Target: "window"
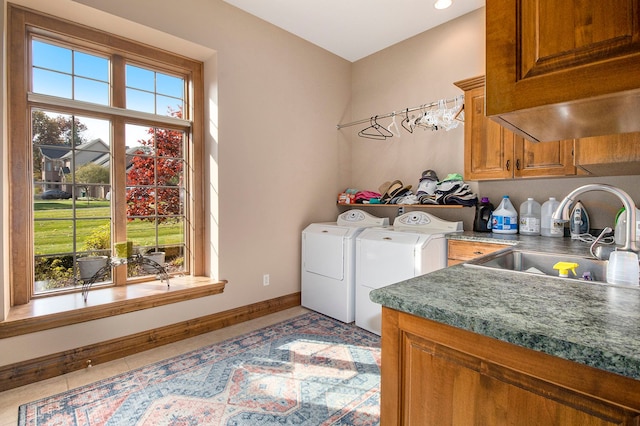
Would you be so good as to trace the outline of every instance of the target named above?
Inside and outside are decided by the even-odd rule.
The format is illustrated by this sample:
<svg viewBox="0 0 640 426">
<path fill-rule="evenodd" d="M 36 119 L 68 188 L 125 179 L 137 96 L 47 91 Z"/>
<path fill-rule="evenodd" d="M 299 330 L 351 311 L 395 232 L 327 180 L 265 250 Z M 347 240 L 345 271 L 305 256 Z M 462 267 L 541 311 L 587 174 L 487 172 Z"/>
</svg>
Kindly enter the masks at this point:
<svg viewBox="0 0 640 426">
<path fill-rule="evenodd" d="M 83 269 L 89 258 L 105 264 L 118 242 L 132 242 L 134 253 L 164 252 L 164 265 L 170 273 L 202 275 L 202 216 L 201 181 L 193 177 L 202 175 L 202 125 L 201 112 L 203 107 L 202 64 L 185 58 L 58 19 L 10 6 L 9 12 L 11 52 L 9 56 L 10 196 L 12 201 L 10 242 L 12 305 L 24 304 L 32 298 L 79 290 L 82 282 L 91 276 Z M 101 285 L 122 285 L 156 279 L 153 273 L 133 265 L 115 266 L 102 280 Z"/>
</svg>

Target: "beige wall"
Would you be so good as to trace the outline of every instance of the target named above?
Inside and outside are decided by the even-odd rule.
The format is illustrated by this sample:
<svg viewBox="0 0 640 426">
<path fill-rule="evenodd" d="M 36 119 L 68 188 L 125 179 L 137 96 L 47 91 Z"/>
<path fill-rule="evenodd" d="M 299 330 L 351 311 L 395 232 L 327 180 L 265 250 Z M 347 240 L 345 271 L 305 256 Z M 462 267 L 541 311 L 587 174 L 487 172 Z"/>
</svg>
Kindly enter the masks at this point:
<svg viewBox="0 0 640 426">
<path fill-rule="evenodd" d="M 353 69 L 352 110 L 354 120 L 395 111 L 399 114 L 403 108 L 418 106 L 442 99 L 452 98 L 463 93 L 452 82 L 484 74 L 484 11 L 481 9 L 367 57 L 354 63 Z M 463 172 L 463 125 L 451 131 L 440 130 L 436 131 L 416 129 L 412 134 L 401 129 L 400 137 L 379 141 L 358 137 L 356 133 L 367 125 L 357 125 L 340 131 L 353 137 L 353 184 L 360 188 L 375 189 L 384 181 L 399 179 L 405 183 L 416 186 L 423 170 L 434 169 L 442 179 L 449 173 Z M 379 120 L 386 127 L 392 119 Z M 396 122 L 400 126 L 401 116 Z"/>
<path fill-rule="evenodd" d="M 17 0 L 18 3 L 140 40 L 205 61 L 207 141 L 207 189 L 208 248 L 212 276 L 229 280 L 224 294 L 14 338 L 0 339 L 0 365 L 6 364 L 113 338 L 297 292 L 300 288 L 300 232 L 309 222 L 328 220 L 336 215 L 335 196 L 348 182 L 348 167 L 338 168 L 339 156 L 348 142 L 334 130 L 336 124 L 348 116 L 351 81 L 351 64 L 340 58 L 218 0 L 109 0 L 57 1 L 37 0 Z M 262 286 L 262 275 L 269 273 L 270 286 Z M 86 6 L 104 10 L 99 12 Z"/>
<path fill-rule="evenodd" d="M 452 97 L 462 93 L 452 82 L 485 74 L 485 34 L 484 7 L 443 25 L 355 62 L 353 66 L 352 103 L 354 120 Z M 365 139 L 357 136 L 357 132 L 367 125 L 361 125 L 340 130 L 352 139 L 352 187 L 376 190 L 382 182 L 397 179 L 416 187 L 423 170 L 434 169 L 440 178 L 455 172 L 463 173 L 463 126 L 448 132 L 440 130 L 436 132 L 417 130 L 412 134 L 401 130 L 401 135 L 385 141 Z M 509 195 L 517 209 L 529 197 L 533 197 L 541 204 L 551 196 L 560 199 L 577 187 L 589 183 L 599 182 L 615 185 L 627 191 L 636 201 L 640 200 L 640 188 L 638 176 L 625 177 L 540 179 L 512 180 L 493 182 L 469 182 L 479 196 L 488 196 L 497 205 L 504 194 Z M 592 227 L 612 226 L 616 211 L 622 206 L 611 194 L 592 192 L 581 197 L 590 216 Z M 449 220 L 463 220 L 466 231 L 472 229 L 474 208 L 428 210 L 434 214 Z M 397 213 L 395 208 L 376 208 L 371 210 L 373 214 L 392 217 Z M 392 120 L 384 119 L 379 122 L 386 127 Z"/>
</svg>

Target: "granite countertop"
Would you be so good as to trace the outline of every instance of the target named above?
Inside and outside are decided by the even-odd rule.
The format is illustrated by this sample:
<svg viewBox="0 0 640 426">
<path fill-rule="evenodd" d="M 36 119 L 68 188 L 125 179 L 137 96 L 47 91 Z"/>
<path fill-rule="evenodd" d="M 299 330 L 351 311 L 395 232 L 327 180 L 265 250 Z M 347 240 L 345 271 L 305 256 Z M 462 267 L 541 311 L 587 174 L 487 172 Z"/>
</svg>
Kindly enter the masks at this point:
<svg viewBox="0 0 640 426">
<path fill-rule="evenodd" d="M 372 291 L 370 295 L 371 300 L 384 306 L 555 356 L 640 380 L 640 289 L 607 285 L 582 281 L 571 281 L 507 271 L 456 265 Z M 519 249 L 589 255 L 589 244 L 567 238 L 556 238 L 464 232 L 450 235 L 450 239 L 513 244 Z"/>
</svg>

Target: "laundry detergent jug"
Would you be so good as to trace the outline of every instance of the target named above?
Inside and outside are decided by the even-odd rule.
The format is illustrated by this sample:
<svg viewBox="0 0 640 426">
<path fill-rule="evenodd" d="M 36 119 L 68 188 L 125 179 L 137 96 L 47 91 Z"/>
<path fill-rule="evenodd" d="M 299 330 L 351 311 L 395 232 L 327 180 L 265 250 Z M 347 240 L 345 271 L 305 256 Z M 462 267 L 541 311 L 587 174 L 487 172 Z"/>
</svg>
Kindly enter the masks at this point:
<svg viewBox="0 0 640 426">
<path fill-rule="evenodd" d="M 492 214 L 492 233 L 514 234 L 518 232 L 518 215 L 510 200 L 508 195 L 505 195 L 497 209 Z"/>
<path fill-rule="evenodd" d="M 474 219 L 473 230 L 476 232 L 491 232 L 491 216 L 494 209 L 493 205 L 490 201 L 488 197 L 482 197 L 480 203 L 476 205 L 476 214 Z"/>
</svg>

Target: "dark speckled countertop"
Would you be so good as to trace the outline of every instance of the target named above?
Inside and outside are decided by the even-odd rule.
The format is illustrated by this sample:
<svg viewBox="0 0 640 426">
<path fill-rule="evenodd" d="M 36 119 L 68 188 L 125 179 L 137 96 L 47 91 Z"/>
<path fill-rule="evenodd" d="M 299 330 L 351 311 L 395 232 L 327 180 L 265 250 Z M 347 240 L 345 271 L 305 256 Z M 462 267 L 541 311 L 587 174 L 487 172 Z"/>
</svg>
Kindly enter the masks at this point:
<svg viewBox="0 0 640 426">
<path fill-rule="evenodd" d="M 581 281 L 568 281 L 555 278 L 457 265 L 372 291 L 370 297 L 375 302 L 388 307 L 569 360 L 640 380 L 640 288 L 628 288 Z M 450 239 L 514 244 L 519 249 L 574 254 L 588 256 L 589 244 L 565 238 L 556 238 L 464 232 L 450 235 Z"/>
</svg>

